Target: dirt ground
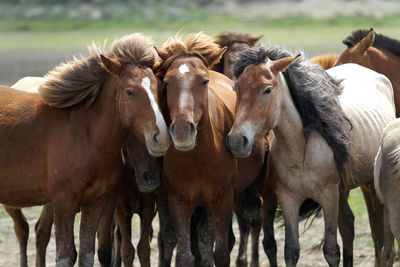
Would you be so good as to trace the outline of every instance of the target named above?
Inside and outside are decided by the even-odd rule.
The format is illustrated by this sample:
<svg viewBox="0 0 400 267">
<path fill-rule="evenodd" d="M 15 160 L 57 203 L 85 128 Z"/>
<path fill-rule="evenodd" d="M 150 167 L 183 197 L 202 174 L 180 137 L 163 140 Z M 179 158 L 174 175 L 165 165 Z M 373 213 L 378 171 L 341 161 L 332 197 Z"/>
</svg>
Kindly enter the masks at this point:
<svg viewBox="0 0 400 267">
<path fill-rule="evenodd" d="M 328 266 L 323 256 L 322 250 L 316 251 L 312 248 L 319 244 L 323 235 L 323 218 L 317 218 L 309 230 L 304 233 L 304 224 L 302 223 L 299 228 L 301 233 L 300 240 L 301 251 L 298 266 Z M 13 267 L 19 265 L 19 247 L 13 229 L 13 225 L 11 219 L 6 216 L 0 219 L 0 266 L 5 267 Z M 354 266 L 360 266 L 367 267 L 374 266 L 374 255 L 367 215 L 360 221 L 356 221 L 356 234 L 354 248 Z M 29 266 L 34 266 L 35 262 L 35 239 L 33 230 L 38 214 L 38 210 L 33 208 L 26 208 L 24 212 L 30 224 L 30 232 L 28 248 L 28 258 Z M 276 223 L 275 228 L 278 247 L 278 261 L 280 266 L 284 266 L 283 250 L 284 246 L 284 227 L 279 227 L 279 223 Z M 53 234 L 47 252 L 47 266 L 55 266 L 55 240 Z M 157 240 L 154 237 L 151 244 L 152 250 L 151 254 L 152 262 L 152 266 L 157 266 L 158 258 Z M 235 235 L 237 239 L 234 249 L 231 255 L 231 266 L 235 266 L 235 262 L 237 253 L 239 233 L 236 222 L 234 228 Z M 135 215 L 133 225 L 133 243 L 137 245 L 139 234 L 139 220 Z M 264 252 L 260 241 L 259 249 L 260 253 L 260 262 L 261 266 L 269 266 L 268 260 Z M 158 219 L 153 220 L 153 227 L 156 234 L 158 231 Z M 78 243 L 78 227 L 79 217 L 75 224 L 75 236 Z M 140 266 L 137 256 L 133 266 Z M 100 266 L 96 254 L 95 259 L 95 266 Z M 397 261 L 395 266 L 399 267 L 400 265 Z M 341 247 L 340 236 L 338 242 Z"/>
</svg>

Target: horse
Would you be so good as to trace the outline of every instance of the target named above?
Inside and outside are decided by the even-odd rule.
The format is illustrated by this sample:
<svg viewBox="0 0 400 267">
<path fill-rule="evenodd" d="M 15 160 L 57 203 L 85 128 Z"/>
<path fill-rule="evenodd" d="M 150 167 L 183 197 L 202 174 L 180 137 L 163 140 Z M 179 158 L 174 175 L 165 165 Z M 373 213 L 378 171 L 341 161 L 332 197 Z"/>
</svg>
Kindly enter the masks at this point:
<svg viewBox="0 0 400 267">
<path fill-rule="evenodd" d="M 381 145 L 376 157 L 374 169 L 374 186 L 377 193 L 384 206 L 384 245 L 378 257 L 378 262 L 377 266 L 392 266 L 394 259 L 394 238 L 396 238 L 397 242 L 400 242 L 399 213 L 400 194 L 399 185 L 399 169 L 400 147 L 398 139 L 400 127 L 400 119 L 393 121 L 385 128 L 382 136 Z"/>
<path fill-rule="evenodd" d="M 249 159 L 239 160 L 234 158 L 225 145 L 225 137 L 233 121 L 236 97 L 231 87 L 232 82 L 225 76 L 209 70 L 215 63 L 219 61 L 226 48 L 220 48 L 209 36 L 199 33 L 192 36 L 185 42 L 181 41 L 179 37 L 171 37 L 162 48 L 155 48 L 161 60 L 156 72 L 163 82 L 164 86 L 163 97 L 160 97 L 160 102 L 166 102 L 170 122 L 169 130 L 174 146 L 169 149 L 163 159 L 163 183 L 166 188 L 171 221 L 175 229 L 177 240 L 177 251 L 176 260 L 177 266 L 194 266 L 194 257 L 191 251 L 191 232 L 190 221 L 193 213 L 197 207 L 204 207 L 210 214 L 210 218 L 215 234 L 212 238 L 210 246 L 200 247 L 202 258 L 202 265 L 212 265 L 214 260 L 215 266 L 229 266 L 230 259 L 229 255 L 228 232 L 232 217 L 235 196 L 239 199 L 239 194 L 259 178 L 263 180 L 265 175 L 259 175 L 264 160 L 265 142 L 262 137 L 254 146 L 252 155 Z M 256 201 L 248 210 L 252 213 L 253 208 L 260 209 L 261 203 Z M 242 204 L 252 203 L 250 194 Z M 214 252 L 212 252 L 212 245 L 215 240 Z M 202 236 L 198 236 L 201 242 Z"/>
<path fill-rule="evenodd" d="M 259 257 L 258 250 L 259 238 L 261 230 L 261 226 L 264 220 L 264 230 L 266 237 L 264 238 L 263 245 L 265 251 L 268 256 L 271 266 L 276 266 L 276 242 L 274 238 L 270 238 L 274 236 L 273 221 L 275 216 L 276 204 L 276 194 L 271 189 L 273 185 L 266 183 L 264 184 L 265 192 L 262 193 L 263 197 L 263 216 L 256 218 L 247 218 L 241 214 L 240 209 L 236 208 L 235 209 L 240 232 L 240 236 L 238 254 L 236 261 L 236 266 L 248 266 L 247 253 L 248 239 L 251 234 L 251 266 L 255 267 L 259 266 Z M 238 58 L 238 52 L 250 47 L 255 47 L 257 43 L 263 36 L 254 36 L 244 33 L 224 32 L 219 34 L 215 38 L 215 43 L 219 44 L 222 47 L 227 47 L 227 49 L 219 63 L 215 64 L 212 69 L 225 75 L 230 79 L 234 79 L 233 70 L 233 66 Z M 268 164 L 265 161 L 265 166 Z"/>
<path fill-rule="evenodd" d="M 400 41 L 393 39 L 382 34 L 375 33 L 373 29 L 367 30 L 359 29 L 343 40 L 343 42 L 348 48 L 340 55 L 335 64 L 335 66 L 346 63 L 355 63 L 371 69 L 388 77 L 393 86 L 396 110 L 396 117 L 400 117 L 400 78 L 398 74 L 398 71 L 400 67 Z"/>
<path fill-rule="evenodd" d="M 152 71 L 154 60 L 153 51 L 149 48 L 150 39 L 140 34 L 132 34 L 124 37 L 112 44 L 110 52 L 104 53 L 94 45 L 88 58 L 75 59 L 54 69 L 47 74 L 44 81 L 39 87 L 39 95 L 4 87 L 0 88 L 0 131 L 1 143 L 0 162 L 3 167 L 0 171 L 1 182 L 0 203 L 13 207 L 25 207 L 53 202 L 57 254 L 56 258 L 57 266 L 72 266 L 77 258 L 73 238 L 73 225 L 76 212 L 81 211 L 80 245 L 79 264 L 85 266 L 93 266 L 95 232 L 105 206 L 115 201 L 115 188 L 121 175 L 123 165 L 120 151 L 128 133 L 136 135 L 146 146 L 150 154 L 157 156 L 163 155 L 169 147 L 170 140 L 165 123 L 156 103 L 156 92 L 157 81 Z"/>
<path fill-rule="evenodd" d="M 218 34 L 215 38 L 215 42 L 221 47 L 225 47 L 227 48 L 220 61 L 213 66 L 212 69 L 225 75 L 232 80 L 234 78 L 233 71 L 233 66 L 237 59 L 237 53 L 247 48 L 256 46 L 257 42 L 263 37 L 263 35 L 259 36 L 253 36 L 249 34 L 245 33 L 227 32 L 223 32 Z"/>
<path fill-rule="evenodd" d="M 338 223 L 349 209 L 344 192 L 359 185 L 371 182 L 374 158 L 379 146 L 380 137 L 384 127 L 395 118 L 392 87 L 389 80 L 384 76 L 373 71 L 355 64 L 348 64 L 329 69 L 326 73 L 319 65 L 303 61 L 303 58 L 277 48 L 266 48 L 263 46 L 243 51 L 235 67 L 235 87 L 238 93 L 237 115 L 233 126 L 229 134 L 229 147 L 234 155 L 241 157 L 248 156 L 253 141 L 273 129 L 277 141 L 272 143 L 270 151 L 271 158 L 270 165 L 271 176 L 275 177 L 278 195 L 285 223 L 285 261 L 287 266 L 295 266 L 299 258 L 298 226 L 299 208 L 304 199 L 310 198 L 320 204 L 324 212 L 325 228 L 325 242 L 323 248 L 325 258 L 330 266 L 339 266 L 340 254 L 336 234 Z M 348 259 L 344 266 L 352 265 L 352 259 Z M 344 257 L 348 252 L 344 249 Z"/>
</svg>

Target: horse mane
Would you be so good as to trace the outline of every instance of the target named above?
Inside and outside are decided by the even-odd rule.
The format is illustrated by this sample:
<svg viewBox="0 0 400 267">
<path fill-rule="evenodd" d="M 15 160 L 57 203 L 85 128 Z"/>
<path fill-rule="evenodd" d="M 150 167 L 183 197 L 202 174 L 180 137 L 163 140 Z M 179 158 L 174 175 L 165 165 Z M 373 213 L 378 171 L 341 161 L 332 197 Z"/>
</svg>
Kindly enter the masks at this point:
<svg viewBox="0 0 400 267">
<path fill-rule="evenodd" d="M 201 32 L 191 35 L 187 41 L 185 42 L 182 41 L 182 36 L 178 35 L 169 38 L 163 45 L 162 49 L 168 53 L 168 58 L 162 59 L 158 63 L 156 68 L 156 72 L 158 77 L 162 77 L 170 66 L 177 58 L 185 56 L 189 57 L 191 56 L 195 56 L 201 59 L 207 68 L 211 68 L 214 62 L 209 62 L 207 56 L 213 52 L 221 50 L 221 47 L 217 44 L 216 44 L 212 38 L 206 35 Z"/>
<path fill-rule="evenodd" d="M 400 57 L 400 41 L 395 39 L 393 39 L 382 34 L 375 33 L 375 37 L 373 45 L 373 47 L 376 47 L 384 49 Z M 359 29 L 357 30 L 352 32 L 352 34 L 350 35 L 342 41 L 349 49 L 358 43 L 367 35 L 370 30 L 363 29 Z"/>
<path fill-rule="evenodd" d="M 216 36 L 215 42 L 221 46 L 222 47 L 226 46 L 229 47 L 233 44 L 236 43 L 243 43 L 247 44 L 252 47 L 256 45 L 257 40 L 262 36 L 258 37 L 255 37 L 251 35 L 246 33 L 228 32 L 222 32 Z"/>
<path fill-rule="evenodd" d="M 96 100 L 102 86 L 109 74 L 104 70 L 100 57 L 101 53 L 126 64 L 134 64 L 141 67 L 148 67 L 153 68 L 155 60 L 154 52 L 151 47 L 152 42 L 150 38 L 138 33 L 124 36 L 119 40 L 114 41 L 111 46 L 109 51 L 104 51 L 104 48 L 100 48 L 93 43 L 89 48 L 90 55 L 87 57 L 74 58 L 70 61 L 61 64 L 46 74 L 44 82 L 39 87 L 39 95 L 44 102 L 51 106 L 59 108 L 65 108 L 74 106 L 84 102 L 88 109 Z"/>
<path fill-rule="evenodd" d="M 326 70 L 334 66 L 334 65 L 339 57 L 339 55 L 327 54 L 328 55 L 323 55 L 314 57 L 310 59 L 310 61 L 321 66 L 324 70 Z"/>
<path fill-rule="evenodd" d="M 304 60 L 303 54 L 287 68 L 283 73 L 296 108 L 300 115 L 303 124 L 303 128 L 305 135 L 313 130 L 317 131 L 327 142 L 332 149 L 335 161 L 339 171 L 342 185 L 346 186 L 349 185 L 350 174 L 349 170 L 350 166 L 347 162 L 353 163 L 354 158 L 351 149 L 350 133 L 349 121 L 346 117 L 340 105 L 338 97 L 342 92 L 341 81 L 333 78 L 324 70 L 318 65 Z M 250 48 L 238 54 L 240 58 L 234 66 L 234 72 L 237 79 L 247 66 L 265 63 L 269 60 L 274 60 L 294 56 L 290 52 L 276 48 L 267 48 L 263 45 L 256 48 Z"/>
</svg>

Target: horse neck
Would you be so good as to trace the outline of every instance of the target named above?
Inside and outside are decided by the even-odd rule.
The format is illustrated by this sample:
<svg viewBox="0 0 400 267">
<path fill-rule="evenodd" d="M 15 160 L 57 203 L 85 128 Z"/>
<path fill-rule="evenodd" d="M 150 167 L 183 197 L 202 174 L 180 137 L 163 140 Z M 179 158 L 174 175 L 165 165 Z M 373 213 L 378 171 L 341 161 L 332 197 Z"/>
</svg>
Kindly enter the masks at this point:
<svg viewBox="0 0 400 267">
<path fill-rule="evenodd" d="M 84 118 L 89 131 L 90 140 L 91 144 L 102 148 L 102 151 L 107 151 L 111 153 L 119 152 L 122 146 L 126 136 L 126 131 L 122 126 L 119 115 L 119 110 L 116 99 L 116 90 L 111 88 L 117 88 L 117 78 L 110 77 L 102 86 L 96 100 L 91 108 L 85 110 L 86 114 L 77 115 Z"/>
<path fill-rule="evenodd" d="M 372 54 L 370 58 L 371 62 L 374 66 L 374 70 L 385 75 L 386 76 L 390 79 L 392 83 L 394 88 L 396 88 L 400 82 L 400 78 L 398 74 L 398 70 L 400 67 L 400 57 L 384 49 L 378 49 L 379 53 L 376 53 Z"/>
<path fill-rule="evenodd" d="M 282 74 L 279 73 L 282 93 L 282 102 L 280 116 L 279 120 L 276 126 L 273 130 L 277 140 L 277 142 L 290 156 L 303 155 L 304 153 L 304 148 L 305 140 L 303 128 L 303 124 L 299 113 L 296 108 L 286 82 Z"/>
</svg>

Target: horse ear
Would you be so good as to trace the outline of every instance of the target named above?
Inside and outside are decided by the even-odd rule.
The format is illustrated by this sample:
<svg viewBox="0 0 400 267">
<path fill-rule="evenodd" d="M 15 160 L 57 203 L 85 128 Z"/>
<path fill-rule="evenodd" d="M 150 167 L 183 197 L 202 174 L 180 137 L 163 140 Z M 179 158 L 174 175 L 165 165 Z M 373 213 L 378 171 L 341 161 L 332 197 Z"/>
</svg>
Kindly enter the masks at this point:
<svg viewBox="0 0 400 267">
<path fill-rule="evenodd" d="M 158 46 L 154 46 L 154 48 L 156 51 L 158 55 L 162 60 L 166 60 L 168 57 L 168 52 L 162 49 L 157 47 Z"/>
<path fill-rule="evenodd" d="M 251 46 L 255 46 L 256 43 L 263 37 L 265 36 L 263 35 L 259 35 L 261 36 L 253 37 L 249 40 L 250 47 Z"/>
<path fill-rule="evenodd" d="M 111 74 L 119 76 L 118 75 L 120 74 L 122 65 L 119 61 L 105 56 L 104 55 L 100 55 L 102 63 L 105 69 L 105 70 Z"/>
<path fill-rule="evenodd" d="M 296 55 L 298 56 L 288 57 L 287 57 L 277 60 L 271 62 L 271 71 L 275 74 L 285 71 L 294 61 L 294 60 L 298 58 L 301 54 Z"/>
<path fill-rule="evenodd" d="M 219 62 L 220 62 L 221 59 L 224 53 L 226 52 L 227 48 L 228 47 L 224 47 L 221 49 L 213 51 L 207 55 L 205 57 L 208 63 L 208 68 L 212 68 L 211 67 Z"/>
<path fill-rule="evenodd" d="M 373 45 L 375 38 L 375 33 L 373 29 L 371 27 L 371 29 L 368 33 L 357 45 L 355 49 L 358 52 L 363 53 L 369 48 Z"/>
</svg>

